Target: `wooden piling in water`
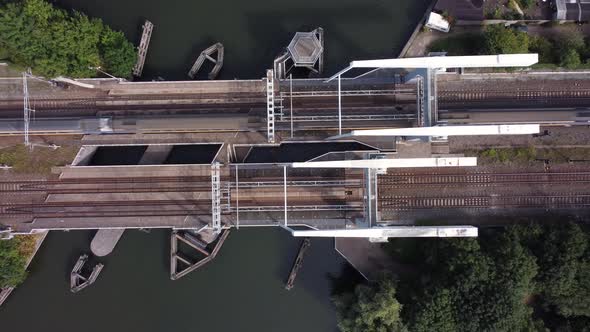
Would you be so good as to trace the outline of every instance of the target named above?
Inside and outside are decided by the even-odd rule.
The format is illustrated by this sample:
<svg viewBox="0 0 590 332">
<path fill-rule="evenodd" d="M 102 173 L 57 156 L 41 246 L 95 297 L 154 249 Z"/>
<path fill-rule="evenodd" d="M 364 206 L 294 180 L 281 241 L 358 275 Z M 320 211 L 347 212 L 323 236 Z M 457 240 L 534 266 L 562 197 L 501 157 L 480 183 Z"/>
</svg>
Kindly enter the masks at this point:
<svg viewBox="0 0 590 332">
<path fill-rule="evenodd" d="M 213 249 L 210 253 L 202 248 L 196 248 L 199 246 L 191 242 L 185 237 L 176 231 L 172 232 L 171 239 L 170 268 L 171 268 L 170 275 L 172 280 L 176 280 L 186 275 L 204 265 L 215 258 L 229 234 L 229 229 L 225 229 L 220 235 Z M 194 263 L 185 258 L 178 250 L 178 239 L 186 243 L 203 254 L 204 250 L 206 253 L 204 258 Z M 178 272 L 178 260 L 188 266 Z"/>
<path fill-rule="evenodd" d="M 70 288 L 73 293 L 76 293 L 89 286 L 95 282 L 98 277 L 104 266 L 103 264 L 98 264 L 94 266 L 89 276 L 85 278 L 82 274 L 82 270 L 84 266 L 88 260 L 88 255 L 84 254 L 79 257 L 79 258 L 71 272 L 70 277 Z"/>
<path fill-rule="evenodd" d="M 211 254 L 204 249 L 206 247 L 199 243 L 200 241 L 193 236 L 188 233 L 187 233 L 183 235 L 176 234 L 177 238 L 193 248 L 200 252 L 206 256 L 210 255 Z"/>
<path fill-rule="evenodd" d="M 143 25 L 143 30 L 142 35 L 138 49 L 138 56 L 137 61 L 133 69 L 133 75 L 137 77 L 141 76 L 145 62 L 146 57 L 153 29 L 153 24 L 149 21 L 147 19 Z"/>
<path fill-rule="evenodd" d="M 206 60 L 212 61 L 215 65 L 211 71 L 208 76 L 211 80 L 215 79 L 219 73 L 223 65 L 224 57 L 224 47 L 221 43 L 217 43 L 213 45 L 202 51 L 188 73 L 188 76 L 193 79 L 202 66 Z M 217 59 L 213 58 L 212 55 L 217 51 Z"/>
<path fill-rule="evenodd" d="M 298 254 L 295 260 L 288 278 L 285 287 L 285 289 L 289 290 L 293 288 L 295 279 L 298 271 L 302 265 L 304 256 L 307 250 L 311 246 L 311 242 L 310 238 L 305 238 L 302 243 L 299 250 Z"/>
</svg>

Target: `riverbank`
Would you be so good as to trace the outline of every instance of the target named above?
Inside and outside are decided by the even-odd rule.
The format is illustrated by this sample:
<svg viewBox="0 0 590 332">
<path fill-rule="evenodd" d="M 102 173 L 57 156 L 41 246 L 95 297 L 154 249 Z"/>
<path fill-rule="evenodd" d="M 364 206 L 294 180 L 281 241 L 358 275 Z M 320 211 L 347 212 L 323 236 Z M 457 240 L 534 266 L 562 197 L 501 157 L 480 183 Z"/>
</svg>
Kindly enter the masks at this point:
<svg viewBox="0 0 590 332">
<path fill-rule="evenodd" d="M 36 234 L 30 235 L 21 235 L 20 237 L 31 239 L 33 239 L 29 241 L 32 243 L 31 248 L 22 248 L 22 254 L 27 256 L 26 263 L 24 269 L 27 270 L 47 236 L 50 231 L 45 231 Z M 0 289 L 0 305 L 1 307 L 4 303 L 12 293 L 16 287 L 8 287 L 6 288 Z"/>
</svg>

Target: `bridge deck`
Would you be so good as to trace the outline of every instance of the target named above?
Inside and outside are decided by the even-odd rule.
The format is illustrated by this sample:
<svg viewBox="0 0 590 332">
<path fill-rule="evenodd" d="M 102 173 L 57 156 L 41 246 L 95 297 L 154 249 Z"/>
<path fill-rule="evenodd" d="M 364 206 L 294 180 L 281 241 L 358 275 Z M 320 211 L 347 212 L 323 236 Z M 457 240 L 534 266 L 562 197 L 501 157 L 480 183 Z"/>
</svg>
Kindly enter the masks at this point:
<svg viewBox="0 0 590 332">
<path fill-rule="evenodd" d="M 199 228 L 211 222 L 210 176 L 165 178 L 115 177 L 109 178 L 66 178 L 52 182 L 42 181 L 16 181 L 12 186 L 0 185 L 0 192 L 11 193 L 1 206 L 0 220 L 18 231 L 27 232 L 33 229 L 135 228 L 165 227 L 184 228 Z M 508 172 L 504 169 L 483 167 L 464 169 L 451 169 L 397 170 L 378 177 L 378 204 L 382 222 L 404 223 L 417 218 L 439 217 L 447 214 L 468 222 L 478 222 L 476 218 L 525 215 L 536 213 L 585 210 L 590 206 L 590 170 L 585 166 L 554 167 L 549 171 L 538 169 Z M 325 174 L 312 172 L 307 174 L 288 174 L 287 201 L 288 225 L 306 224 L 319 228 L 344 228 L 363 218 L 364 187 L 361 175 L 348 172 L 325 177 Z M 234 172 L 227 172 L 221 179 L 221 192 L 222 224 L 235 227 L 284 225 L 284 213 L 283 178 L 276 174 L 283 172 L 280 166 L 275 169 L 270 168 L 240 171 L 237 181 Z M 37 197 L 33 204 L 21 201 L 26 196 Z M 128 172 L 125 168 L 111 169 L 111 174 Z"/>
</svg>

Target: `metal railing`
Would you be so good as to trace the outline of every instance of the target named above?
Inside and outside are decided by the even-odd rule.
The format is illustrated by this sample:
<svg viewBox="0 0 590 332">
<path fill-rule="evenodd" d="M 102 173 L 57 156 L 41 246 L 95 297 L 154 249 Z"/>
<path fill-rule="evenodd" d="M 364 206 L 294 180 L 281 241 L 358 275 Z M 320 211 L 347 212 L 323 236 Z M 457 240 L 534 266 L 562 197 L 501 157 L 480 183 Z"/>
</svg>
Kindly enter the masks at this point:
<svg viewBox="0 0 590 332">
<path fill-rule="evenodd" d="M 345 90 L 341 91 L 341 96 L 384 96 L 395 95 L 403 93 L 414 94 L 416 91 L 413 89 L 387 90 Z M 313 97 L 325 97 L 338 96 L 338 91 L 324 90 L 315 91 L 296 91 L 292 93 L 292 98 Z M 281 92 L 280 95 L 282 97 L 288 97 L 291 95 L 286 92 Z"/>
<path fill-rule="evenodd" d="M 296 205 L 294 206 L 288 206 L 286 211 L 319 211 L 323 210 L 325 211 L 330 210 L 343 211 L 360 210 L 364 207 L 361 205 Z M 240 212 L 283 212 L 286 208 L 282 205 L 278 205 L 276 206 L 240 206 L 239 209 Z M 235 212 L 237 208 L 231 207 L 228 212 Z"/>
<path fill-rule="evenodd" d="M 268 70 L 267 73 L 266 83 L 267 105 L 267 137 L 269 143 L 275 143 L 275 136 L 274 119 L 275 121 L 274 112 L 274 77 L 273 70 Z"/>
<path fill-rule="evenodd" d="M 351 186 L 360 185 L 361 181 L 359 180 L 318 180 L 316 181 L 287 181 L 287 186 Z M 257 181 L 245 182 L 243 181 L 239 183 L 239 187 L 242 188 L 270 187 L 276 187 L 284 185 L 283 181 L 276 180 L 278 181 Z"/>
<path fill-rule="evenodd" d="M 412 120 L 416 118 L 416 114 L 393 114 L 373 115 L 367 114 L 369 115 L 342 115 L 341 118 L 342 120 L 353 121 L 357 121 L 361 120 L 366 121 L 391 121 L 408 120 Z M 303 122 L 322 121 L 338 121 L 339 119 L 338 115 L 311 115 L 307 116 L 287 116 L 282 119 L 285 121 L 289 121 L 293 118 L 293 121 Z"/>
<path fill-rule="evenodd" d="M 218 162 L 216 162 L 211 165 L 211 181 L 212 197 L 211 195 L 212 203 L 212 227 L 214 231 L 218 233 L 221 232 L 221 202 L 220 179 L 220 166 Z"/>
</svg>

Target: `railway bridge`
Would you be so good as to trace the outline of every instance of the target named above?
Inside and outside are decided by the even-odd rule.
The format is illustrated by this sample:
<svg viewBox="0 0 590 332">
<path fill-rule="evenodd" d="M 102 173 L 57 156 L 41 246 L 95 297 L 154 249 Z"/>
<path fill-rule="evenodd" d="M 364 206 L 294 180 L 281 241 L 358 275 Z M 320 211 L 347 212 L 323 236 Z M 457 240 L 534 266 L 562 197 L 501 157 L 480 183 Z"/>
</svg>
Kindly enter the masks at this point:
<svg viewBox="0 0 590 332">
<path fill-rule="evenodd" d="M 31 97 L 30 104 L 38 112 L 28 131 L 34 134 L 120 134 L 205 133 L 213 137 L 198 143 L 84 145 L 72 165 L 61 170 L 60 179 L 26 179 L 0 183 L 0 194 L 4 197 L 0 212 L 0 222 L 18 233 L 47 229 L 124 228 L 148 228 L 161 227 L 219 232 L 228 227 L 281 226 L 298 236 L 351 236 L 381 239 L 402 234 L 407 225 L 451 210 L 468 224 L 481 215 L 584 208 L 588 202 L 587 181 L 589 169 L 491 174 L 477 167 L 475 158 L 429 152 L 403 154 L 387 142 L 396 137 L 438 138 L 453 135 L 475 135 L 532 134 L 538 132 L 539 124 L 586 124 L 584 107 L 590 94 L 590 83 L 578 77 L 552 78 L 526 73 L 474 75 L 440 72 L 441 67 L 474 66 L 527 66 L 536 62 L 536 55 L 500 55 L 494 56 L 397 59 L 352 62 L 350 67 L 327 79 L 277 80 L 270 69 L 264 79 L 208 82 L 122 82 L 118 80 L 77 80 L 70 88 L 51 87 L 49 94 Z M 16 118 L 24 101 L 7 98 L 1 101 L 0 133 L 21 134 L 22 120 Z M 471 226 L 415 228 L 411 236 L 476 236 Z M 350 136 L 371 136 L 380 129 L 380 144 L 360 139 L 350 140 Z M 343 77 L 349 69 L 371 69 L 354 77 Z M 508 178 L 524 185 L 516 189 L 504 186 Z M 233 135 L 215 141 L 221 132 Z"/>
<path fill-rule="evenodd" d="M 253 80 L 173 82 L 125 82 L 109 79 L 82 79 L 62 87 L 48 87 L 46 83 L 36 82 L 30 89 L 30 105 L 36 112 L 29 129 L 30 134 L 74 134 L 169 133 L 258 132 L 270 143 L 286 140 L 304 140 L 308 137 L 324 138 L 354 130 L 465 124 L 503 124 L 536 123 L 552 125 L 579 125 L 588 123 L 590 112 L 587 108 L 590 97 L 590 80 L 577 73 L 541 73 L 517 71 L 510 73 L 464 74 L 439 70 L 441 66 L 465 66 L 471 62 L 473 66 L 525 66 L 535 62 L 527 55 L 502 55 L 498 56 L 480 56 L 475 60 L 452 57 L 417 58 L 409 62 L 404 59 L 353 61 L 351 69 L 376 68 L 360 75 L 344 77 L 345 70 L 328 79 L 276 79 L 270 70 L 263 79 Z M 0 99 L 0 134 L 20 134 L 24 131 L 23 112 L 23 99 L 19 88 Z M 7 85 L 21 82 L 8 79 L 0 82 Z"/>
</svg>

